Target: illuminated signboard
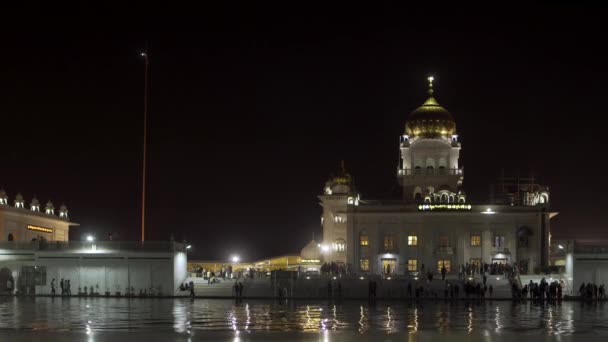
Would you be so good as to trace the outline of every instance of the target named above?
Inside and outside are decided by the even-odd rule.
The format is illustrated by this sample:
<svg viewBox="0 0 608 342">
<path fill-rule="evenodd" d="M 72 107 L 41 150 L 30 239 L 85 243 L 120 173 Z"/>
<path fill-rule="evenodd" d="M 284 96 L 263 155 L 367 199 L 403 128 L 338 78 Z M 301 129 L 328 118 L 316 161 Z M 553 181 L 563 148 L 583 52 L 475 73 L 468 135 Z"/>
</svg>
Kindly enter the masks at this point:
<svg viewBox="0 0 608 342">
<path fill-rule="evenodd" d="M 36 226 L 32 225 L 28 225 L 27 228 L 29 230 L 38 231 L 46 233 L 53 233 L 53 229 L 44 227 Z"/>
<path fill-rule="evenodd" d="M 319 263 L 322 261 L 315 259 L 302 259 L 301 262 L 304 263 Z"/>
<path fill-rule="evenodd" d="M 471 205 L 463 204 L 426 204 L 422 205 L 419 205 L 418 208 L 419 211 L 470 211 L 472 207 Z"/>
</svg>

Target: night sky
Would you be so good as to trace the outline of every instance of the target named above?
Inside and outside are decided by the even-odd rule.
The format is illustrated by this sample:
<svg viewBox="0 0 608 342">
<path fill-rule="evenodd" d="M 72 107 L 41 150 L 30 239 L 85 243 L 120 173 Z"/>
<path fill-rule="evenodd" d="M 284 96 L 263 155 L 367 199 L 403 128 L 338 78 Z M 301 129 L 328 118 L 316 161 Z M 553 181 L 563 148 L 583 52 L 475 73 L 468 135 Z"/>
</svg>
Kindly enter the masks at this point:
<svg viewBox="0 0 608 342">
<path fill-rule="evenodd" d="M 427 75 L 434 74 L 436 99 L 453 114 L 462 145 L 461 162 L 465 170 L 465 188 L 473 203 L 487 200 L 490 186 L 504 168 L 506 175 L 534 175 L 551 190 L 552 209 L 561 213 L 552 221 L 554 236 L 608 236 L 606 209 L 608 205 L 605 150 L 608 146 L 605 103 L 608 54 L 605 50 L 605 10 L 597 8 L 553 7 L 527 8 L 521 13 L 493 10 L 484 13 L 384 8 L 361 8 L 349 11 L 318 9 L 283 9 L 280 15 L 268 8 L 230 8 L 196 12 L 195 20 L 185 24 L 155 16 L 139 29 L 120 29 L 97 17 L 92 25 L 3 30 L 0 60 L 0 93 L 1 143 L 0 184 L 13 200 L 16 192 L 22 192 L 28 204 L 35 193 L 43 205 L 51 198 L 57 207 L 65 201 L 73 221 L 82 224 L 71 231 L 71 239 L 80 240 L 89 232 L 104 240 L 111 231 L 117 240 L 139 239 L 143 118 L 143 59 L 139 55 L 148 40 L 151 65 L 149 128 L 147 240 L 185 239 L 194 246 L 193 257 L 219 259 L 236 253 L 247 259 L 297 252 L 315 235 L 321 237 L 319 195 L 327 178 L 344 161 L 364 199 L 395 196 L 398 143 L 409 113 L 426 100 Z"/>
</svg>

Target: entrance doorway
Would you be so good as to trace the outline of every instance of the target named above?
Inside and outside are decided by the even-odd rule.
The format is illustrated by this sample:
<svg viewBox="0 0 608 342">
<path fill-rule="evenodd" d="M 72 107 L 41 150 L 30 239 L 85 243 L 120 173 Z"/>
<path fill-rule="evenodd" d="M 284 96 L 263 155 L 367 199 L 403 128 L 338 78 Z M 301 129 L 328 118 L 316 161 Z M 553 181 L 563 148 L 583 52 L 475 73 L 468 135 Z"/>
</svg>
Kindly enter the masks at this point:
<svg viewBox="0 0 608 342">
<path fill-rule="evenodd" d="M 393 258 L 389 259 L 384 259 L 384 258 L 380 260 L 382 260 L 382 264 L 383 274 L 387 276 L 389 276 L 396 273 L 396 259 Z"/>
<path fill-rule="evenodd" d="M 504 258 L 492 258 L 492 263 L 502 264 L 506 264 L 508 263 L 508 259 Z"/>
</svg>

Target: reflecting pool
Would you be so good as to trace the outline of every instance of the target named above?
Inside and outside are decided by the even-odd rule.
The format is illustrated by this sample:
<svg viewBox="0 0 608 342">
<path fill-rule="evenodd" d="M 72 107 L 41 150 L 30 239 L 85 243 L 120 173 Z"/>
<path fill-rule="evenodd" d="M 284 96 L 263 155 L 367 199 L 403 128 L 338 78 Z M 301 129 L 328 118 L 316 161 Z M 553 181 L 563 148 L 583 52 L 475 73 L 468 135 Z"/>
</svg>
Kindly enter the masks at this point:
<svg viewBox="0 0 608 342">
<path fill-rule="evenodd" d="M 69 336 L 61 340 L 107 340 L 118 341 L 147 336 L 145 340 L 193 340 L 204 339 L 240 341 L 255 340 L 365 340 L 377 336 L 382 340 L 416 340 L 425 336 L 447 338 L 455 336 L 469 340 L 476 339 L 513 340 L 505 337 L 517 334 L 523 338 L 543 336 L 543 340 L 570 340 L 575 337 L 586 336 L 608 338 L 608 303 L 563 302 L 559 304 L 535 303 L 517 303 L 506 301 L 454 302 L 362 301 L 284 301 L 244 300 L 237 302 L 229 300 L 189 299 L 51 298 L 32 298 L 0 297 L 0 335 L 10 336 L 11 340 L 32 340 L 32 335 L 46 341 L 54 340 L 60 336 Z"/>
</svg>

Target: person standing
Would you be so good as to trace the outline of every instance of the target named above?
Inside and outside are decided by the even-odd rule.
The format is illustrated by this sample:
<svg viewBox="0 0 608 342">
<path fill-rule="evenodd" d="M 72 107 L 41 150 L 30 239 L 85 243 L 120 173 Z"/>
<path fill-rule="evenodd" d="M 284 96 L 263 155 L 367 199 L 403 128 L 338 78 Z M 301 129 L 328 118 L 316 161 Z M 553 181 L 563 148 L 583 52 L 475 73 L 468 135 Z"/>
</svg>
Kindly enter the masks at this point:
<svg viewBox="0 0 608 342">
<path fill-rule="evenodd" d="M 51 296 L 54 297 L 56 293 L 55 288 L 55 278 L 53 278 L 50 285 L 51 285 Z"/>
<path fill-rule="evenodd" d="M 65 283 L 63 277 L 60 281 L 61 295 L 62 296 L 66 295 L 65 294 Z"/>
<path fill-rule="evenodd" d="M 67 280 L 66 293 L 67 296 L 71 296 L 71 283 L 69 279 Z"/>
<path fill-rule="evenodd" d="M 193 298 L 195 297 L 194 286 L 193 282 L 191 281 L 189 284 L 190 293 L 190 297 Z"/>
<path fill-rule="evenodd" d="M 445 266 L 446 265 L 442 266 L 441 270 L 442 280 L 445 280 L 445 275 L 446 277 L 447 270 Z"/>
<path fill-rule="evenodd" d="M 8 294 L 12 294 L 13 292 L 13 284 L 11 280 L 12 279 L 7 279 L 6 287 L 6 291 Z"/>
</svg>

